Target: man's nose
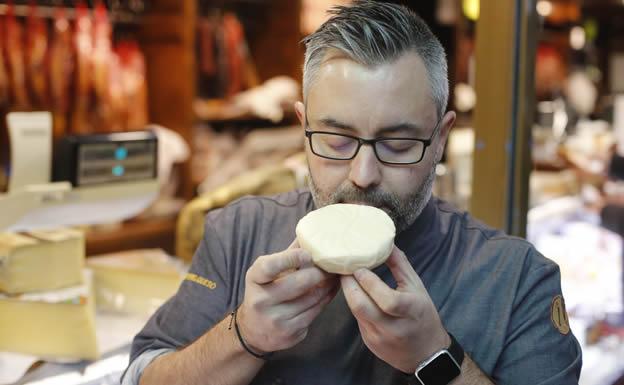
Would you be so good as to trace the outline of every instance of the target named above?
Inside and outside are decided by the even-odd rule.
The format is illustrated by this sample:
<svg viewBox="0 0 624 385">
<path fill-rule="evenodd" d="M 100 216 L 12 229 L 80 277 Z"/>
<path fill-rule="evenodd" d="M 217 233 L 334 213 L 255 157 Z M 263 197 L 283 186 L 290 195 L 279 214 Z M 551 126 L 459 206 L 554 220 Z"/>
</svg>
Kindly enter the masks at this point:
<svg viewBox="0 0 624 385">
<path fill-rule="evenodd" d="M 363 145 L 354 159 L 351 160 L 349 178 L 352 183 L 361 189 L 365 189 L 379 185 L 381 182 L 381 164 L 378 160 L 374 152 L 374 149 L 369 145 Z"/>
</svg>

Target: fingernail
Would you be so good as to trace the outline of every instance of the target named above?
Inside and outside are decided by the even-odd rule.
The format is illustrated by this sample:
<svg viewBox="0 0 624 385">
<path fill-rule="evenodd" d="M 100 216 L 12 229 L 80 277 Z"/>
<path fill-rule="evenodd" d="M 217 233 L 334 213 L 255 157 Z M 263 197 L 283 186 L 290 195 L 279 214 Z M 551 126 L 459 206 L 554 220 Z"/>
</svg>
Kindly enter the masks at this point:
<svg viewBox="0 0 624 385">
<path fill-rule="evenodd" d="M 361 269 L 356 270 L 354 273 L 355 278 L 359 280 L 363 277 L 365 273 L 365 269 L 359 268 Z"/>
</svg>

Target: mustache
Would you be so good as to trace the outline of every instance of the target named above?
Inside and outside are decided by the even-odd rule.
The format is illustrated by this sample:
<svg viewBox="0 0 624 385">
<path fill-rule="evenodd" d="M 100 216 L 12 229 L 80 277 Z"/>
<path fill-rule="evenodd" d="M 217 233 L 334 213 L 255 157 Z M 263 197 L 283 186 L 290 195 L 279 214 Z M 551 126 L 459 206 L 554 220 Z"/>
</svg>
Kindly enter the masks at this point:
<svg viewBox="0 0 624 385">
<path fill-rule="evenodd" d="M 349 185 L 347 185 L 340 188 L 332 195 L 331 199 L 332 203 L 355 202 L 365 203 L 365 204 L 378 207 L 385 206 L 392 209 L 396 204 L 396 198 L 387 192 L 379 189 L 369 189 L 365 190 Z"/>
</svg>

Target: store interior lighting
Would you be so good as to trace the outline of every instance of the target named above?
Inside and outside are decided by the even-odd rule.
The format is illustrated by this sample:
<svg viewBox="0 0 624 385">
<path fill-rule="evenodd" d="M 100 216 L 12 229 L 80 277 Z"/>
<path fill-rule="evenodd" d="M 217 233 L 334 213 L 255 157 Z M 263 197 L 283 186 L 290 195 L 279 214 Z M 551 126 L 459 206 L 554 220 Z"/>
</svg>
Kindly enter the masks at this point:
<svg viewBox="0 0 624 385">
<path fill-rule="evenodd" d="M 475 21 L 479 18 L 480 10 L 480 1 L 478 0 L 463 0 L 462 6 L 463 10 L 464 13 L 467 18 L 473 21 Z"/>
<path fill-rule="evenodd" d="M 536 8 L 539 15 L 543 17 L 547 17 L 550 16 L 553 10 L 553 5 L 551 1 L 547 0 L 541 0 L 537 2 Z"/>
<path fill-rule="evenodd" d="M 576 50 L 580 50 L 584 48 L 586 41 L 586 35 L 585 31 L 582 27 L 578 26 L 571 28 L 570 35 L 570 44 L 572 48 Z"/>
</svg>

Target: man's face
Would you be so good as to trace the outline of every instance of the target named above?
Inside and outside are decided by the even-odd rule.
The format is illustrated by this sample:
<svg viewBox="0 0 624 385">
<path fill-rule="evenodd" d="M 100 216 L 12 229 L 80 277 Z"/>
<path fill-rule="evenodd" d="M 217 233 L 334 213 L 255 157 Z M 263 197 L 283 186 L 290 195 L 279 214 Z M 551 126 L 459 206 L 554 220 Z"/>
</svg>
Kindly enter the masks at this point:
<svg viewBox="0 0 624 385">
<path fill-rule="evenodd" d="M 337 56 L 324 62 L 308 93 L 307 106 L 297 102 L 296 110 L 304 128 L 313 131 L 325 131 L 352 135 L 366 139 L 393 137 L 427 139 L 431 137 L 438 122 L 436 108 L 432 99 L 426 69 L 419 56 L 413 53 L 408 53 L 391 63 L 369 68 L 342 56 Z M 377 159 L 371 146 L 363 145 L 353 160 L 333 160 L 322 158 L 313 154 L 306 140 L 306 150 L 311 179 L 311 190 L 317 207 L 335 203 L 357 203 L 379 207 L 389 214 L 400 232 L 413 223 L 429 200 L 437 162 L 442 153 L 448 132 L 456 116 L 452 112 L 445 115 L 431 145 L 426 150 L 421 162 L 409 165 L 390 165 L 382 163 Z"/>
</svg>

